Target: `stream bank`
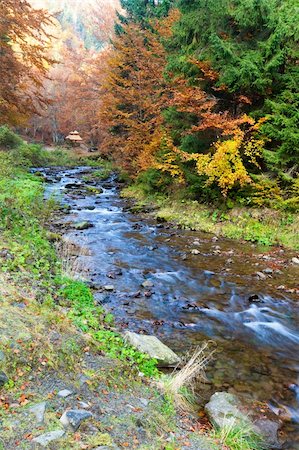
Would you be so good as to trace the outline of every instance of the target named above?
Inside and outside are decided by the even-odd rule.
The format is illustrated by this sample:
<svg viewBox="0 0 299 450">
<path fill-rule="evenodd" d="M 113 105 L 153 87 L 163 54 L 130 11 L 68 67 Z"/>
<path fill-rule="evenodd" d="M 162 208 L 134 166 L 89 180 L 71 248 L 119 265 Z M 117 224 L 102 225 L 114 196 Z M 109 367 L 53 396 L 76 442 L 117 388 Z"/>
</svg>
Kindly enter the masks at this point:
<svg viewBox="0 0 299 450">
<path fill-rule="evenodd" d="M 155 335 L 177 352 L 183 352 L 210 338 L 217 347 L 217 356 L 207 369 L 208 382 L 198 386 L 204 404 L 213 392 L 223 390 L 236 394 L 245 401 L 266 404 L 285 424 L 286 448 L 293 450 L 298 447 L 298 401 L 296 394 L 298 379 L 298 363 L 296 350 L 299 342 L 297 327 L 298 311 L 296 284 L 298 277 L 298 268 L 291 260 L 296 256 L 280 248 L 267 249 L 224 239 L 217 239 L 205 233 L 177 230 L 167 224 L 159 224 L 151 217 L 139 216 L 130 212 L 130 205 L 119 196 L 118 184 L 114 176 L 105 180 L 95 180 L 87 167 L 67 170 L 55 169 L 44 170 L 48 178 L 47 196 L 55 195 L 69 208 L 69 213 L 53 225 L 65 233 L 66 239 L 87 249 L 78 259 L 81 275 L 88 280 L 99 303 L 114 315 L 119 328 Z M 76 229 L 77 225 L 86 222 L 88 226 Z"/>
<path fill-rule="evenodd" d="M 148 189 L 141 184 L 135 183 L 123 189 L 121 193 L 122 197 L 133 200 L 135 204 L 134 208 L 136 212 L 148 209 L 154 209 L 153 215 L 159 220 L 176 223 L 180 228 L 211 233 L 219 237 L 229 238 L 235 240 L 241 240 L 269 246 L 283 246 L 298 253 L 299 247 L 299 215 L 295 213 L 267 208 L 248 208 L 234 205 L 224 200 L 222 205 L 214 206 L 185 199 L 180 199 L 178 194 L 166 196 L 160 193 L 146 193 Z"/>
</svg>

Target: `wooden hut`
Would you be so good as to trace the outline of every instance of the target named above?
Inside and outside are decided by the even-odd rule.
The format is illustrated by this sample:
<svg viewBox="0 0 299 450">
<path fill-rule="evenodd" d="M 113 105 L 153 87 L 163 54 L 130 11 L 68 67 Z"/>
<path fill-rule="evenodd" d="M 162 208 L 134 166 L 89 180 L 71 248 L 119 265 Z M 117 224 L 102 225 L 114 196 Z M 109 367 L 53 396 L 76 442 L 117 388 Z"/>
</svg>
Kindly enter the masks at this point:
<svg viewBox="0 0 299 450">
<path fill-rule="evenodd" d="M 79 146 L 83 141 L 83 140 L 79 134 L 79 132 L 75 130 L 75 131 L 70 132 L 68 136 L 66 137 L 66 141 L 72 145 L 73 146 Z"/>
</svg>

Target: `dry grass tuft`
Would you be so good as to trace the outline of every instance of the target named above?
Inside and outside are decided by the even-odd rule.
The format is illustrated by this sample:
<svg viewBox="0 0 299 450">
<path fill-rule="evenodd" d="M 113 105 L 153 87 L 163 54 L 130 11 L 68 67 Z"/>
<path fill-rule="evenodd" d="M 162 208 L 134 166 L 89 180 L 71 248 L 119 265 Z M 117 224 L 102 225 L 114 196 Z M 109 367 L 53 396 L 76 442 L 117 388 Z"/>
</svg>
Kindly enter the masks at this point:
<svg viewBox="0 0 299 450">
<path fill-rule="evenodd" d="M 205 368 L 213 356 L 215 349 L 211 350 L 210 347 L 209 342 L 205 342 L 202 346 L 197 348 L 192 354 L 191 356 L 185 358 L 187 362 L 180 371 L 174 371 L 170 376 L 166 375 L 162 377 L 159 383 L 159 386 L 163 393 L 171 398 L 177 407 L 184 410 L 194 410 L 196 402 L 196 396 L 194 390 L 194 386 L 197 380 L 206 380 L 205 372 Z"/>
<path fill-rule="evenodd" d="M 56 250 L 59 257 L 62 263 L 62 274 L 69 278 L 75 279 L 82 278 L 82 273 L 84 270 L 84 265 L 80 257 L 86 256 L 90 256 L 91 253 L 89 249 L 83 245 L 79 245 L 73 242 L 65 236 L 61 241 L 57 242 L 56 246 Z"/>
</svg>

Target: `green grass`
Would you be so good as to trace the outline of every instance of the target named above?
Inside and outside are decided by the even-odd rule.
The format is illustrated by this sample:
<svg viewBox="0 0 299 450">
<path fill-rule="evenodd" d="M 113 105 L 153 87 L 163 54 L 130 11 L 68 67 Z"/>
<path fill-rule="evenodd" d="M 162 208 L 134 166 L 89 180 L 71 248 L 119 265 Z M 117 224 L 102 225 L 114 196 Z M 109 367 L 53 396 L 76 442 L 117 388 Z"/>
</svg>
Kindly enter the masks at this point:
<svg viewBox="0 0 299 450">
<path fill-rule="evenodd" d="M 267 447 L 261 437 L 261 436 L 255 433 L 252 428 L 245 424 L 243 425 L 235 425 L 227 426 L 217 430 L 213 430 L 210 435 L 211 438 L 222 446 L 222 448 L 227 448 L 231 450 L 265 450 Z"/>
<path fill-rule="evenodd" d="M 100 350 L 110 357 L 115 358 L 127 363 L 131 367 L 136 368 L 147 376 L 157 376 L 159 373 L 157 367 L 157 362 L 146 355 L 136 350 L 125 342 L 120 334 L 110 328 L 111 324 L 111 314 L 106 314 L 102 307 L 96 306 L 91 291 L 83 282 L 64 278 L 57 280 L 58 285 L 62 286 L 58 292 L 59 297 L 63 298 L 70 310 L 68 316 L 76 326 L 84 332 L 91 335 Z"/>
</svg>

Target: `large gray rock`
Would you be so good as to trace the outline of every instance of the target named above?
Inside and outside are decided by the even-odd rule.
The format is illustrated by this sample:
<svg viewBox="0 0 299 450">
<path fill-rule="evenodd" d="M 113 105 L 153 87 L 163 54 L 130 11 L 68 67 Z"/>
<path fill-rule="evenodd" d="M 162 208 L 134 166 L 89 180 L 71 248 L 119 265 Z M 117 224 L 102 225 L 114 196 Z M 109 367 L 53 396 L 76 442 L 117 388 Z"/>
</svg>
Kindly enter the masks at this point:
<svg viewBox="0 0 299 450">
<path fill-rule="evenodd" d="M 246 426 L 251 428 L 255 433 L 259 434 L 266 444 L 267 448 L 276 449 L 281 449 L 281 444 L 278 438 L 278 432 L 280 427 L 280 423 L 264 418 L 258 419 L 253 421 L 250 417 L 243 413 L 241 409 L 241 405 L 237 397 L 232 394 L 225 392 L 217 392 L 212 395 L 208 404 L 206 404 L 205 409 L 212 424 L 219 428 L 238 426 Z"/>
<path fill-rule="evenodd" d="M 205 409 L 213 425 L 219 428 L 221 428 L 241 425 L 243 424 L 252 425 L 250 420 L 245 414 L 241 412 L 240 408 L 240 404 L 236 396 L 232 394 L 225 392 L 217 392 L 212 395 L 209 402 L 205 405 Z"/>
<path fill-rule="evenodd" d="M 57 440 L 61 438 L 62 438 L 65 433 L 65 431 L 63 430 L 56 430 L 41 435 L 37 437 L 32 439 L 32 444 L 38 444 L 33 446 L 36 447 L 40 446 L 44 447 L 47 447 L 50 442 Z"/>
<path fill-rule="evenodd" d="M 60 419 L 60 421 L 65 428 L 70 428 L 73 430 L 71 431 L 76 431 L 80 426 L 82 422 L 83 421 L 92 417 L 94 415 L 90 412 L 82 409 L 83 410 L 80 409 L 76 410 L 69 410 L 64 412 Z"/>
<path fill-rule="evenodd" d="M 172 367 L 177 365 L 181 360 L 179 356 L 174 353 L 171 349 L 164 344 L 157 338 L 154 336 L 137 334 L 133 332 L 127 331 L 124 334 L 125 341 L 140 351 L 140 352 L 144 353 L 157 360 L 160 367 Z"/>
<path fill-rule="evenodd" d="M 278 437 L 278 432 L 280 428 L 281 424 L 272 420 L 270 420 L 266 418 L 262 418 L 254 422 L 254 427 L 255 431 L 263 437 L 269 448 L 274 449 L 281 449 L 283 445 L 279 442 Z"/>
</svg>

